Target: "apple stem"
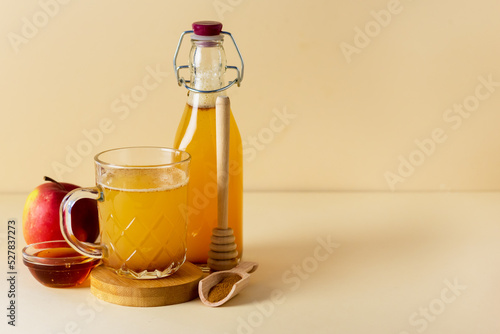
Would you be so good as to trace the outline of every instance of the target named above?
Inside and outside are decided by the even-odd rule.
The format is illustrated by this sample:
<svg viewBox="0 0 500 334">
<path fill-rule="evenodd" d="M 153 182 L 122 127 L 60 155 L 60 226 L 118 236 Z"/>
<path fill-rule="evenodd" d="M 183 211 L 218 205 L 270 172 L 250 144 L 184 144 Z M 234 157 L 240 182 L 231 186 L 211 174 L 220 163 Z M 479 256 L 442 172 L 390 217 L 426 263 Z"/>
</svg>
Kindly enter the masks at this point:
<svg viewBox="0 0 500 334">
<path fill-rule="evenodd" d="M 44 180 L 47 181 L 49 181 L 55 183 L 61 187 L 61 188 L 65 190 L 65 189 L 64 185 L 63 185 L 57 181 L 47 176 L 44 176 Z"/>
</svg>

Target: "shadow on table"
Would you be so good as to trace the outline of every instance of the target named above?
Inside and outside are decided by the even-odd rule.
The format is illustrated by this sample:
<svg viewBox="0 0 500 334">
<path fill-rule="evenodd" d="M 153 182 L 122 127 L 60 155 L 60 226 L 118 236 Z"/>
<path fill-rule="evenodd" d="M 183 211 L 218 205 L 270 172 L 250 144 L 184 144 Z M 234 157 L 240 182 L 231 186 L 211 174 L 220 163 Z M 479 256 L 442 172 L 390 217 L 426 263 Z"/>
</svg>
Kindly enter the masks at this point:
<svg viewBox="0 0 500 334">
<path fill-rule="evenodd" d="M 322 284 L 328 289 L 342 289 L 343 285 L 355 282 L 369 281 L 370 277 L 365 276 L 376 274 L 378 280 L 397 275 L 410 278 L 407 284 L 411 284 L 412 280 L 418 281 L 421 266 L 433 266 L 427 262 L 423 263 L 422 258 L 425 253 L 432 261 L 433 255 L 439 254 L 445 247 L 448 231 L 427 228 L 414 224 L 390 224 L 391 229 L 378 229 L 358 231 L 350 230 L 346 233 L 336 233 L 334 223 L 331 227 L 309 232 L 304 235 L 260 242 L 246 245 L 243 260 L 258 262 L 260 267 L 252 276 L 249 286 L 226 305 L 235 306 L 251 303 L 257 303 L 270 299 L 272 294 L 281 292 L 287 296 L 299 291 L 309 284 Z M 441 264 L 436 262 L 436 267 Z"/>
</svg>

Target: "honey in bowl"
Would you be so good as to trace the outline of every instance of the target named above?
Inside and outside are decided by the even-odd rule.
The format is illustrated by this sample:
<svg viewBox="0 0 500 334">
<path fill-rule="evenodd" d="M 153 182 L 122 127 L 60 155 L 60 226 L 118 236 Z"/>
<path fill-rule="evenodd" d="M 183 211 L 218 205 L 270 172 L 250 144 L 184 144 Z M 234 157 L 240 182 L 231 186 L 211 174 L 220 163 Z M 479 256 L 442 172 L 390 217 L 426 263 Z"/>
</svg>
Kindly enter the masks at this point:
<svg viewBox="0 0 500 334">
<path fill-rule="evenodd" d="M 42 284 L 49 287 L 61 288 L 66 287 L 74 287 L 84 282 L 94 267 L 100 263 L 100 260 L 87 257 L 80 254 L 74 250 L 64 241 L 48 241 L 34 244 L 27 246 L 23 249 L 23 261 L 35 278 Z"/>
</svg>

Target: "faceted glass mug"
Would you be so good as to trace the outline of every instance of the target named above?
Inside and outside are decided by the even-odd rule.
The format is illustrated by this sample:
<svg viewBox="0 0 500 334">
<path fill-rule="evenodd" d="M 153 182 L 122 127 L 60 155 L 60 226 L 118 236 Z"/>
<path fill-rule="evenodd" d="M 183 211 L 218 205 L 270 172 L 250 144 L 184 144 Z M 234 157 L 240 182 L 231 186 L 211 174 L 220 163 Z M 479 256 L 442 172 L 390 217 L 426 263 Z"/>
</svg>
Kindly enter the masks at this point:
<svg viewBox="0 0 500 334">
<path fill-rule="evenodd" d="M 95 156 L 95 165 L 96 187 L 75 189 L 63 199 L 60 210 L 62 234 L 68 243 L 81 254 L 94 258 L 102 258 L 104 265 L 121 275 L 140 279 L 159 278 L 171 275 L 181 267 L 186 258 L 187 218 L 187 186 L 189 179 L 190 155 L 186 152 L 174 149 L 155 147 L 128 147 L 105 151 Z M 95 244 L 79 241 L 73 234 L 71 220 L 71 210 L 76 201 L 83 198 L 97 199 L 100 230 L 100 244 Z"/>
</svg>

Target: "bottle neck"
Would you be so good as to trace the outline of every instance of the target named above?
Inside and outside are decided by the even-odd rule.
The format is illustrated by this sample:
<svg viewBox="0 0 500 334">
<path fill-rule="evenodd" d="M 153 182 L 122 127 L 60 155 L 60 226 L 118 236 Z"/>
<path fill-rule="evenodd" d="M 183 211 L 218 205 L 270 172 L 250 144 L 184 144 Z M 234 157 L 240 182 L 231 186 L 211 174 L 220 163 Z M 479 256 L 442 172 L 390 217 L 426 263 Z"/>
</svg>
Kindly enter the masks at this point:
<svg viewBox="0 0 500 334">
<path fill-rule="evenodd" d="M 192 45 L 189 58 L 190 75 L 191 87 L 200 90 L 206 91 L 219 89 L 224 86 L 224 76 L 226 69 L 226 57 L 222 39 L 216 40 L 200 40 L 192 39 Z M 188 103 L 193 106 L 197 106 L 205 108 L 210 108 L 215 107 L 215 102 L 216 98 L 225 92 L 213 93 L 201 93 L 189 92 L 188 97 Z"/>
</svg>

